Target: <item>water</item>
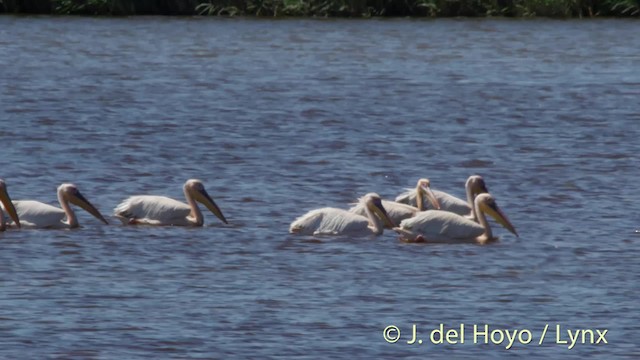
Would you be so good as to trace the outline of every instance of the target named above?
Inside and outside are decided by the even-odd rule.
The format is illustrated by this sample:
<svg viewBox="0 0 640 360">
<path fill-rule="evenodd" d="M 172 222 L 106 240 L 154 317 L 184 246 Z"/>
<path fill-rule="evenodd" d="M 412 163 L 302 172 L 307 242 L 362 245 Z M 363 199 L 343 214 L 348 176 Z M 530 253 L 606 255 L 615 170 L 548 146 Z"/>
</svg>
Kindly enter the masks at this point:
<svg viewBox="0 0 640 360">
<path fill-rule="evenodd" d="M 629 41 L 640 29 L 638 21 L 387 20 L 264 20 L 192 18 L 68 18 L 0 17 L 0 108 L 3 176 L 13 199 L 33 199 L 56 204 L 55 189 L 59 183 L 72 181 L 106 215 L 127 195 L 156 193 L 182 199 L 181 186 L 187 178 L 201 178 L 231 224 L 225 225 L 206 212 L 204 229 L 127 227 L 103 225 L 82 210 L 77 212 L 82 228 L 71 231 L 20 230 L 0 233 L 0 358 L 223 358 L 379 358 L 402 357 L 508 358 L 515 354 L 531 358 L 637 358 L 639 245 L 637 193 L 639 120 L 640 50 Z M 430 177 L 433 187 L 461 196 L 467 175 L 483 174 L 493 195 L 521 234 L 519 239 L 493 224 L 502 241 L 488 246 L 403 244 L 389 231 L 379 237 L 347 238 L 296 237 L 287 233 L 289 222 L 309 209 L 326 206 L 343 207 L 371 190 L 392 198 L 421 177 Z M 533 336 L 530 344 L 473 344 L 473 324 L 494 329 L 529 330 Z M 561 340 L 568 340 L 565 329 L 608 329 L 607 344 L 556 344 L 555 324 L 561 324 Z M 432 345 L 427 334 L 442 323 L 449 329 L 466 325 L 465 344 Z M 389 345 L 381 333 L 390 324 L 401 327 L 401 340 Z M 412 324 L 417 324 L 424 345 L 409 345 Z M 542 346 L 537 343 L 546 324 L 551 326 Z"/>
</svg>

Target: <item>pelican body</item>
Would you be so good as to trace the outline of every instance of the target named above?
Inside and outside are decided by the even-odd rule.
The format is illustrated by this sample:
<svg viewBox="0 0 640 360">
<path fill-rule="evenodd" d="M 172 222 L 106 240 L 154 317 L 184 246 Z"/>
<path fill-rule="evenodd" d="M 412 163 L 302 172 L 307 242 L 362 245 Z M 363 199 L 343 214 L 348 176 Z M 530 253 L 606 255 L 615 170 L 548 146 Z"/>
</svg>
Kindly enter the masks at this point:
<svg viewBox="0 0 640 360">
<path fill-rule="evenodd" d="M 74 184 L 66 183 L 60 185 L 57 190 L 57 195 L 61 208 L 33 200 L 19 200 L 13 202 L 23 227 L 28 228 L 77 228 L 79 225 L 77 218 L 70 204 L 73 204 L 80 207 L 107 225 L 109 223 L 101 214 L 80 192 Z"/>
<path fill-rule="evenodd" d="M 202 203 L 215 215 L 226 224 L 228 223 L 226 219 L 219 208 L 206 191 L 201 181 L 196 179 L 190 179 L 184 184 L 183 189 L 187 203 L 181 202 L 168 197 L 161 196 L 145 195 L 133 196 L 128 198 L 119 204 L 115 209 L 115 216 L 121 220 L 125 225 L 129 224 L 133 225 L 135 224 L 177 226 L 203 226 L 204 220 L 202 213 L 197 205 L 196 201 Z"/>
<path fill-rule="evenodd" d="M 290 233 L 309 235 L 363 235 L 372 234 L 379 235 L 383 233 L 383 223 L 392 228 L 395 226 L 384 207 L 380 196 L 374 193 L 369 193 L 359 199 L 359 204 L 363 206 L 366 216 L 356 214 L 343 209 L 333 208 L 329 207 L 312 210 L 293 221 L 289 230 Z"/>
<path fill-rule="evenodd" d="M 382 204 L 388 215 L 394 224 L 400 224 L 403 220 L 414 216 L 422 210 L 418 208 L 407 204 L 385 200 L 382 200 Z M 418 184 L 420 194 L 418 195 L 421 199 L 424 195 L 433 208 L 438 209 L 440 208 L 439 202 L 430 188 L 428 179 L 421 179 L 426 181 Z M 359 215 L 366 216 L 366 208 L 364 203 L 360 202 L 348 210 L 351 212 Z"/>
<path fill-rule="evenodd" d="M 0 209 L 0 231 L 6 231 L 6 222 L 2 208 L 6 209 L 6 211 L 17 227 L 21 227 L 18 214 L 12 201 L 7 191 L 6 186 L 4 180 L 0 179 L 0 202 L 2 206 Z"/>
<path fill-rule="evenodd" d="M 432 193 L 440 205 L 440 210 L 451 212 L 477 221 L 477 217 L 474 213 L 474 200 L 477 195 L 483 193 L 489 193 L 483 178 L 478 175 L 472 175 L 467 180 L 465 184 L 465 189 L 467 201 L 461 199 L 444 192 L 433 189 Z M 431 204 L 421 195 L 424 191 L 424 187 L 425 181 L 428 185 L 429 180 L 425 179 L 420 179 L 415 189 L 409 189 L 396 197 L 395 201 L 401 203 L 407 204 L 418 207 L 421 211 L 424 210 L 435 209 L 435 207 Z"/>
<path fill-rule="evenodd" d="M 513 234 L 518 235 L 512 224 L 499 208 L 492 195 L 485 193 L 477 196 L 474 201 L 475 210 L 478 217 L 479 224 L 460 215 L 445 211 L 429 210 L 422 212 L 411 218 L 405 220 L 394 230 L 399 233 L 402 239 L 411 242 L 451 242 L 456 243 L 469 242 L 484 243 L 495 240 L 485 215 L 488 214 Z"/>
</svg>

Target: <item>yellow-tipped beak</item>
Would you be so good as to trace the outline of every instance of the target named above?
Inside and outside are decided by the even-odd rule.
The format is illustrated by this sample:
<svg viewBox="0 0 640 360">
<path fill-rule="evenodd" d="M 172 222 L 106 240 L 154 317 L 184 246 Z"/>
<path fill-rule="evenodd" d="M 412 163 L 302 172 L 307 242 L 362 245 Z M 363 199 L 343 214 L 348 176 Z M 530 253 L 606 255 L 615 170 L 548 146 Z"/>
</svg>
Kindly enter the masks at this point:
<svg viewBox="0 0 640 360">
<path fill-rule="evenodd" d="M 0 200 L 4 206 L 5 209 L 11 218 L 15 223 L 17 227 L 21 227 L 21 225 L 18 217 L 17 212 L 6 190 L 2 190 L 4 191 L 0 191 Z"/>
<path fill-rule="evenodd" d="M 421 185 L 421 189 L 423 190 L 429 201 L 435 209 L 440 209 L 440 205 L 439 202 L 430 188 L 430 187 L 423 185 Z"/>
<path fill-rule="evenodd" d="M 493 217 L 495 220 L 509 231 L 518 237 L 519 236 L 515 228 L 504 213 L 500 209 L 497 205 L 493 206 L 487 206 L 486 211 L 489 215 Z"/>
<path fill-rule="evenodd" d="M 108 222 L 96 208 L 78 191 L 74 194 L 70 196 L 69 201 L 74 204 L 80 207 L 101 221 L 105 224 L 108 224 Z"/>
<path fill-rule="evenodd" d="M 217 205 L 211 198 L 206 191 L 207 190 L 202 190 L 197 192 L 198 196 L 197 199 L 203 204 L 215 215 L 226 224 L 228 224 L 228 222 L 221 211 Z"/>
<path fill-rule="evenodd" d="M 374 202 L 374 205 L 372 209 L 382 220 L 385 225 L 385 227 L 390 229 L 396 227 L 396 226 L 393 221 L 392 221 L 388 215 L 386 210 L 383 206 L 381 202 Z"/>
</svg>

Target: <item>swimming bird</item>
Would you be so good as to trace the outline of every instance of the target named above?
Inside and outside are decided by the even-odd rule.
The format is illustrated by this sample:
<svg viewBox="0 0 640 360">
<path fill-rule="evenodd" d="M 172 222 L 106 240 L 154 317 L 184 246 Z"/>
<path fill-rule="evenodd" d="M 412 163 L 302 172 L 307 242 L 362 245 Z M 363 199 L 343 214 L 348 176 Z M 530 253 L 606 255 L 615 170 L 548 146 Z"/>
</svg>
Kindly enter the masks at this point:
<svg viewBox="0 0 640 360">
<path fill-rule="evenodd" d="M 489 192 L 483 178 L 478 175 L 472 175 L 467 180 L 465 184 L 465 190 L 467 198 L 466 202 L 445 192 L 434 190 L 432 191 L 433 195 L 438 201 L 441 210 L 455 213 L 477 221 L 474 211 L 473 201 L 478 194 Z M 415 189 L 410 189 L 396 197 L 395 201 L 401 203 L 407 204 L 418 207 L 421 211 L 429 209 L 434 209 L 432 205 L 425 201 L 426 199 L 421 195 L 429 185 L 429 179 L 419 179 Z"/>
<path fill-rule="evenodd" d="M 77 228 L 79 224 L 74 212 L 70 206 L 70 203 L 80 207 L 107 225 L 108 222 L 101 214 L 80 192 L 74 184 L 64 183 L 59 186 L 57 190 L 57 195 L 61 208 L 33 200 L 18 200 L 13 202 L 19 218 L 23 227 L 28 228 Z"/>
<path fill-rule="evenodd" d="M 392 201 L 382 200 L 382 204 L 393 223 L 398 225 L 403 220 L 414 216 L 421 211 L 419 208 L 410 205 Z M 441 207 L 429 186 L 428 180 L 422 179 L 427 181 L 419 184 L 420 188 L 420 197 L 425 196 L 432 208 L 438 209 Z M 351 212 L 362 216 L 366 216 L 366 208 L 364 203 L 360 202 L 348 210 Z M 387 226 L 386 226 L 388 228 L 392 228 Z"/>
<path fill-rule="evenodd" d="M 219 208 L 206 191 L 202 182 L 196 179 L 190 179 L 185 182 L 183 189 L 187 203 L 180 202 L 171 198 L 162 196 L 142 195 L 129 197 L 119 204 L 115 209 L 115 216 L 119 218 L 125 225 L 130 224 L 189 226 L 203 226 L 204 220 L 203 216 L 196 202 L 197 201 L 203 204 L 215 215 L 226 224 L 229 224 Z"/>
<path fill-rule="evenodd" d="M 0 200 L 1 204 L 0 213 L 0 231 L 5 231 L 6 227 L 6 223 L 2 209 L 6 209 L 6 211 L 15 224 L 19 227 L 21 226 L 17 212 L 11 199 L 7 192 L 6 185 L 3 179 L 0 179 Z"/>
<path fill-rule="evenodd" d="M 492 195 L 488 193 L 484 193 L 477 196 L 474 201 L 474 206 L 478 217 L 479 223 L 448 211 L 429 210 L 421 212 L 414 217 L 405 220 L 393 230 L 400 234 L 402 239 L 411 242 L 451 242 L 455 243 L 468 242 L 484 243 L 495 240 L 485 215 L 488 214 L 509 231 L 518 236 L 514 227 L 498 206 Z"/>
<path fill-rule="evenodd" d="M 293 221 L 290 226 L 289 231 L 291 233 L 310 235 L 340 235 L 344 234 L 355 235 L 361 235 L 372 234 L 379 235 L 383 233 L 383 223 L 392 228 L 395 226 L 389 217 L 382 203 L 380 196 L 374 193 L 368 193 L 358 200 L 365 210 L 366 216 L 358 215 L 343 209 L 334 208 L 328 207 L 312 210 Z"/>
</svg>

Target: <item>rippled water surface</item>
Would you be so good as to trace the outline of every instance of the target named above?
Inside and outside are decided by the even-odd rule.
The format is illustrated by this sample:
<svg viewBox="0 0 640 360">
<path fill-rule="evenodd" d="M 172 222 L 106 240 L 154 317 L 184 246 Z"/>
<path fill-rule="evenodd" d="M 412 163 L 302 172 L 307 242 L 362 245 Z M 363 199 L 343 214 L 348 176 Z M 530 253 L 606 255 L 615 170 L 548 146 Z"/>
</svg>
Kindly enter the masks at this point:
<svg viewBox="0 0 640 360">
<path fill-rule="evenodd" d="M 56 204 L 56 186 L 71 181 L 106 215 L 128 194 L 158 194 L 183 199 L 181 187 L 187 178 L 201 178 L 231 224 L 225 225 L 207 211 L 204 228 L 152 228 L 102 224 L 79 209 L 80 230 L 10 230 L 0 235 L 0 357 L 5 358 L 286 358 L 512 358 L 639 358 L 639 257 L 638 157 L 640 132 L 640 49 L 632 40 L 640 31 L 638 21 L 376 20 L 264 20 L 189 18 L 60 18 L 0 17 L 0 106 L 1 174 L 13 199 L 33 199 Z M 465 178 L 475 172 L 484 176 L 497 201 L 519 231 L 520 239 L 494 225 L 502 240 L 489 246 L 403 244 L 389 231 L 378 237 L 336 238 L 296 237 L 287 233 L 289 222 L 309 209 L 326 206 L 344 207 L 371 190 L 391 199 L 421 177 L 430 177 L 433 187 L 462 197 Z M 530 344 L 473 344 L 473 324 L 498 329 L 529 330 L 533 338 Z M 563 329 L 608 329 L 605 345 L 578 344 L 572 349 L 556 342 L 556 323 Z M 446 329 L 466 324 L 465 344 L 432 345 L 427 334 L 442 322 Z M 392 345 L 383 339 L 383 329 L 390 324 L 401 328 L 401 339 Z M 412 324 L 416 324 L 424 343 L 409 345 Z M 537 344 L 546 323 L 551 326 L 543 344 Z"/>
</svg>

